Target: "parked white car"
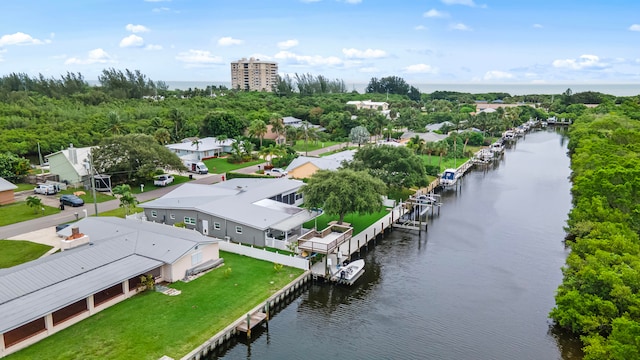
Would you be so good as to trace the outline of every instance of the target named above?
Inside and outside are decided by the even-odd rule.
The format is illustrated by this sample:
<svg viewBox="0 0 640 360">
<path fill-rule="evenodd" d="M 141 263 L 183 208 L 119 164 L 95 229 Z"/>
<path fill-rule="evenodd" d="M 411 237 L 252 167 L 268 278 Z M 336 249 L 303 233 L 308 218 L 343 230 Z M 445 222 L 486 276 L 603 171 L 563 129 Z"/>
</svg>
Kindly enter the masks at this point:
<svg viewBox="0 0 640 360">
<path fill-rule="evenodd" d="M 273 168 L 269 170 L 267 170 L 265 171 L 265 175 L 267 175 L 275 177 L 283 177 L 287 175 L 288 174 L 284 169 L 280 168 Z"/>
<path fill-rule="evenodd" d="M 154 186 L 161 186 L 163 187 L 168 185 L 173 182 L 174 178 L 172 175 L 171 175 L 163 174 L 165 175 L 160 175 L 155 177 L 154 180 Z"/>
<path fill-rule="evenodd" d="M 53 195 L 57 193 L 57 191 L 54 185 L 48 184 L 38 184 L 34 189 L 34 193 L 38 194 L 47 195 Z"/>
</svg>

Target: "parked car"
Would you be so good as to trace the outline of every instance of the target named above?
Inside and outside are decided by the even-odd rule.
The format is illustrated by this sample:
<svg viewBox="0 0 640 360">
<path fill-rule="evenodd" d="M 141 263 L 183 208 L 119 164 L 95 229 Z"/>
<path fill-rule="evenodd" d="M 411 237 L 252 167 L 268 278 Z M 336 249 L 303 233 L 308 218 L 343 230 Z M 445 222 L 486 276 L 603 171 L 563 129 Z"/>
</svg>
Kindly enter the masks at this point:
<svg viewBox="0 0 640 360">
<path fill-rule="evenodd" d="M 165 175 L 160 175 L 155 177 L 154 180 L 154 186 L 166 186 L 174 181 L 174 177 L 171 175 L 163 174 Z"/>
<path fill-rule="evenodd" d="M 38 194 L 49 195 L 53 195 L 57 193 L 57 190 L 55 186 L 50 184 L 38 184 L 34 189 L 34 193 Z"/>
<path fill-rule="evenodd" d="M 69 194 L 63 194 L 60 198 L 60 203 L 63 205 L 67 205 L 75 207 L 84 205 L 84 200 L 79 197 L 75 195 Z"/>
<path fill-rule="evenodd" d="M 269 170 L 265 170 L 265 175 L 267 175 L 277 177 L 283 177 L 287 175 L 287 173 L 284 169 L 280 168 L 273 168 Z"/>
</svg>

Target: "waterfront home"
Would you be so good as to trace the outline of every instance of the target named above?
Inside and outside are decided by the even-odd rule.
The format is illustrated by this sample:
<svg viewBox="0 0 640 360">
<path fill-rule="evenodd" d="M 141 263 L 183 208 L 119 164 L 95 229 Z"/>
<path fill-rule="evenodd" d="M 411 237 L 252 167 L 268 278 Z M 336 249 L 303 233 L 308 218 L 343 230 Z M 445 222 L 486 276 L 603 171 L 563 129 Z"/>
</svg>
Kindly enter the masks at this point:
<svg viewBox="0 0 640 360">
<path fill-rule="evenodd" d="M 295 240 L 303 231 L 302 224 L 313 219 L 322 212 L 310 211 L 300 207 L 303 201 L 302 195 L 297 191 L 304 185 L 303 181 L 284 178 L 271 179 L 259 178 L 237 178 L 210 185 L 186 183 L 157 199 L 138 205 L 144 209 L 144 216 L 149 221 L 173 225 L 179 223 L 202 234 L 240 243 L 261 246 L 265 246 L 269 240 L 276 239 L 287 242 Z"/>
<path fill-rule="evenodd" d="M 385 102 L 375 102 L 371 100 L 365 100 L 361 101 L 349 101 L 345 104 L 355 106 L 357 110 L 368 109 L 381 111 L 385 111 L 389 110 L 389 103 Z"/>
<path fill-rule="evenodd" d="M 139 221 L 110 217 L 88 217 L 58 232 L 62 236 L 61 247 L 66 250 L 7 269 L 0 269 L 0 319 L 0 358 L 26 347 L 136 294 L 140 288 L 142 275 L 152 275 L 156 282 L 174 282 L 220 264 L 218 245 L 218 240 L 186 229 Z"/>
</svg>

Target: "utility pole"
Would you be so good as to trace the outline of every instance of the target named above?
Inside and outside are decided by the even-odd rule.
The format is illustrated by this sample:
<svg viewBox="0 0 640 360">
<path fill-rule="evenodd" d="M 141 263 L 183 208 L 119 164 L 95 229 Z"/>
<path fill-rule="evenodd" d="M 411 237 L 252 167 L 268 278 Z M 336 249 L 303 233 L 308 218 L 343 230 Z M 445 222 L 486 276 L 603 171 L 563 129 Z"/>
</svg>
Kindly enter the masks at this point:
<svg viewBox="0 0 640 360">
<path fill-rule="evenodd" d="M 98 210 L 96 192 L 95 185 L 94 168 L 92 159 L 92 155 L 89 153 L 88 157 L 89 161 L 89 177 L 91 185 L 91 189 L 93 198 L 95 214 L 96 218 L 98 215 Z"/>
</svg>

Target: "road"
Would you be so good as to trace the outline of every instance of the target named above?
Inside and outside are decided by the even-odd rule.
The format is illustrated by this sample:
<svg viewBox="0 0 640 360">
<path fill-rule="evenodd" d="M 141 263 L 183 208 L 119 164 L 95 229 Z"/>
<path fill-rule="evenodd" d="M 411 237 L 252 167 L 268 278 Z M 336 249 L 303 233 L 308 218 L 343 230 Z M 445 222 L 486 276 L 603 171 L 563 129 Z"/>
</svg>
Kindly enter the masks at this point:
<svg viewBox="0 0 640 360">
<path fill-rule="evenodd" d="M 0 227 L 0 239 L 5 239 L 26 233 L 50 227 L 54 227 L 60 224 L 71 222 L 82 217 L 95 215 L 96 206 L 99 213 L 119 208 L 119 200 L 112 200 L 96 204 L 86 204 L 81 207 L 75 207 L 65 206 L 65 209 L 59 213 Z M 160 197 L 173 190 L 174 186 L 166 187 L 140 193 L 135 195 L 139 202 L 145 202 Z M 213 184 L 222 180 L 222 174 L 213 174 L 199 175 L 193 174 L 194 180 L 188 183 Z M 308 152 L 308 156 L 318 156 L 323 153 L 332 151 L 347 147 L 348 144 L 344 143 Z M 45 205 L 57 207 L 59 204 L 57 197 L 53 196 L 38 195 L 43 201 Z M 239 169 L 235 171 L 247 174 L 256 173 L 263 164 Z M 19 201 L 30 195 L 34 195 L 32 191 L 28 191 L 16 194 L 16 200 Z"/>
</svg>

